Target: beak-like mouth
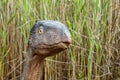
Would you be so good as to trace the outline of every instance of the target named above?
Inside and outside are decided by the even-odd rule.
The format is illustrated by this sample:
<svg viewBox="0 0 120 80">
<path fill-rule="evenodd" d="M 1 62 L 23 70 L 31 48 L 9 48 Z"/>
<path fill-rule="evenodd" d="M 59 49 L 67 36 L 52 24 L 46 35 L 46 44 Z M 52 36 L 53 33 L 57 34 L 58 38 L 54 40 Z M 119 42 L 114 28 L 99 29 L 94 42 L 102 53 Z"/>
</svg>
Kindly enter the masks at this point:
<svg viewBox="0 0 120 80">
<path fill-rule="evenodd" d="M 71 43 L 72 42 L 62 42 L 67 46 L 69 46 Z"/>
<path fill-rule="evenodd" d="M 62 42 L 67 46 L 69 46 L 70 45 L 72 41 L 70 37 L 68 40 Z"/>
</svg>

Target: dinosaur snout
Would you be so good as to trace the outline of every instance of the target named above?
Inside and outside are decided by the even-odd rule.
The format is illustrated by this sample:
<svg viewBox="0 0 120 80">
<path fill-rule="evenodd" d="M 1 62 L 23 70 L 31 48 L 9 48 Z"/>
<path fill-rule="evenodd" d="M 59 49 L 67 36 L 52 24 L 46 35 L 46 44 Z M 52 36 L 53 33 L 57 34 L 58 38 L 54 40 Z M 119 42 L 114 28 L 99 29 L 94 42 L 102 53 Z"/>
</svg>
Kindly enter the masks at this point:
<svg viewBox="0 0 120 80">
<path fill-rule="evenodd" d="M 68 39 L 68 43 L 71 44 L 72 40 L 70 36 Z"/>
<path fill-rule="evenodd" d="M 68 37 L 66 37 L 63 42 L 66 46 L 69 46 L 72 42 L 72 40 L 70 36 Z"/>
</svg>

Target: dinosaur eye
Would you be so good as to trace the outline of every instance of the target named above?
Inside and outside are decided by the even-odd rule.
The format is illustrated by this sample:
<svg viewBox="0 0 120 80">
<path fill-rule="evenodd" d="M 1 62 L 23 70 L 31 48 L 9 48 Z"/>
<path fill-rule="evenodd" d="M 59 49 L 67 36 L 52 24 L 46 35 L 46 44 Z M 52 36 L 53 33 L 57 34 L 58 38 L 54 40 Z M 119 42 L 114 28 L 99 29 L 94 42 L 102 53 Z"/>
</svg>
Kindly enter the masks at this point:
<svg viewBox="0 0 120 80">
<path fill-rule="evenodd" d="M 38 31 L 39 34 L 42 34 L 43 32 L 43 28 L 41 26 L 40 29 Z"/>
<path fill-rule="evenodd" d="M 42 30 L 39 30 L 38 33 L 41 34 L 42 32 Z"/>
</svg>

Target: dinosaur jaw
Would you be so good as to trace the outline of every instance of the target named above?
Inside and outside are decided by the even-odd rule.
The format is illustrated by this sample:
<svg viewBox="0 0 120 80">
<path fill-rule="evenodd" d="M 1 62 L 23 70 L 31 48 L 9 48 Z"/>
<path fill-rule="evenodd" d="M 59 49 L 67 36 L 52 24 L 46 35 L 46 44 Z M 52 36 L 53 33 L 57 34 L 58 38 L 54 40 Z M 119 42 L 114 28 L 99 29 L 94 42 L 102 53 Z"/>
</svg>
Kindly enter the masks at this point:
<svg viewBox="0 0 120 80">
<path fill-rule="evenodd" d="M 57 43 L 53 45 L 54 44 L 50 45 L 45 44 L 43 45 L 39 45 L 33 48 L 32 49 L 33 56 L 34 55 L 42 56 L 46 57 L 55 55 L 64 50 L 68 48 L 66 47 L 68 47 L 70 43 L 68 42 L 59 42 L 61 43 Z"/>
</svg>

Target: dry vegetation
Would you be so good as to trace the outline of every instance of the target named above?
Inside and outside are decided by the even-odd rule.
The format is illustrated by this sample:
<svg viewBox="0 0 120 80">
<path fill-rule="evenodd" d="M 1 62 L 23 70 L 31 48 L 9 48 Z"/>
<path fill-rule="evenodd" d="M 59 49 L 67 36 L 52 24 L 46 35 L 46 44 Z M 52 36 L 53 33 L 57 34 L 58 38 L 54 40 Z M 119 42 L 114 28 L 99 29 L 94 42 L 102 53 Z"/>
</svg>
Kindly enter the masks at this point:
<svg viewBox="0 0 120 80">
<path fill-rule="evenodd" d="M 36 20 L 50 19 L 55 20 L 59 20 L 67 25 L 72 35 L 73 42 L 72 44 L 67 51 L 63 52 L 64 53 L 51 58 L 47 58 L 46 60 L 44 73 L 45 75 L 45 80 L 120 80 L 120 1 L 118 0 L 0 0 L 0 80 L 19 80 L 21 73 L 23 68 L 24 58 L 26 54 L 27 45 L 29 34 L 29 32 L 32 26 Z"/>
</svg>

